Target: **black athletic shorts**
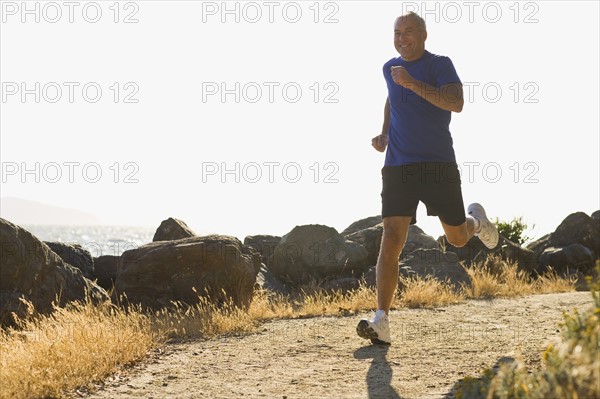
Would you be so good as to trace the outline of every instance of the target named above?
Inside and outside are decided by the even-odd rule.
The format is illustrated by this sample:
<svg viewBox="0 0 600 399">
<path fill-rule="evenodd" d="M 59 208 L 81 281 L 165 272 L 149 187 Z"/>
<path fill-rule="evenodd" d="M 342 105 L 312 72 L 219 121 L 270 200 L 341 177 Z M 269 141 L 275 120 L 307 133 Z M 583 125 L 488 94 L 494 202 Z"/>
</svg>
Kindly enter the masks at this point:
<svg viewBox="0 0 600 399">
<path fill-rule="evenodd" d="M 412 217 L 411 225 L 416 223 L 416 212 L 419 201 L 423 202 L 426 206 L 428 215 L 439 217 L 441 221 L 449 225 L 458 226 L 465 222 L 465 212 L 461 189 L 460 173 L 456 163 L 423 162 L 397 166 L 384 166 L 381 171 L 383 187 L 381 192 L 382 202 L 382 217 L 397 216 L 408 216 Z"/>
</svg>

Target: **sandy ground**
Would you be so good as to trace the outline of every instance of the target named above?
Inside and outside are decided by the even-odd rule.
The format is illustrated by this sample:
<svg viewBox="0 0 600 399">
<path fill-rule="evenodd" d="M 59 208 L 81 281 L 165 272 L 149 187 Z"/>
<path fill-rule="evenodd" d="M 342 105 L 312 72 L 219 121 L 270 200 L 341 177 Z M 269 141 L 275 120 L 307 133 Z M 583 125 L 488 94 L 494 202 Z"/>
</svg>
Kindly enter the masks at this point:
<svg viewBox="0 0 600 399">
<path fill-rule="evenodd" d="M 516 299 L 499 299 L 488 301 L 470 301 L 464 304 L 430 310 L 398 310 L 390 313 L 393 343 L 391 347 L 373 346 L 356 335 L 355 328 L 359 318 L 368 314 L 345 317 L 328 317 L 275 321 L 264 324 L 256 334 L 226 337 L 210 340 L 171 344 L 145 361 L 117 376 L 110 377 L 94 394 L 84 396 L 94 398 L 359 398 L 452 398 L 453 386 L 466 375 L 477 375 L 482 369 L 513 358 L 520 358 L 533 368 L 540 365 L 541 352 L 558 336 L 558 325 L 562 320 L 561 311 L 570 311 L 575 307 L 582 309 L 592 305 L 590 292 L 540 295 Z"/>
</svg>

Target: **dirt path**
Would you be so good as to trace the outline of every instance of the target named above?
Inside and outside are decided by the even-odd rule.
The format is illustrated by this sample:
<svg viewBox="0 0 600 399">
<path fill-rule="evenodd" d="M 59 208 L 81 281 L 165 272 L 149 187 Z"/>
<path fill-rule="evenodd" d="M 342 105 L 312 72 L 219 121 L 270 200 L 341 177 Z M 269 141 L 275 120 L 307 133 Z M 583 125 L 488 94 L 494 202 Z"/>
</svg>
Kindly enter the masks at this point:
<svg viewBox="0 0 600 399">
<path fill-rule="evenodd" d="M 359 316 L 345 317 L 328 317 L 270 322 L 263 325 L 258 334 L 170 345 L 162 354 L 128 371 L 126 376 L 107 380 L 104 388 L 87 398 L 337 398 L 434 398 L 451 397 L 452 386 L 465 375 L 476 375 L 482 368 L 493 366 L 502 359 L 520 357 L 532 366 L 539 365 L 541 353 L 550 342 L 558 337 L 558 323 L 562 321 L 561 310 L 584 309 L 592 304 L 590 292 L 576 292 L 533 296 L 517 299 L 499 299 L 491 301 L 470 301 L 465 304 L 430 310 L 397 310 L 390 314 L 393 344 L 390 348 L 373 346 L 356 336 L 355 329 Z"/>
</svg>

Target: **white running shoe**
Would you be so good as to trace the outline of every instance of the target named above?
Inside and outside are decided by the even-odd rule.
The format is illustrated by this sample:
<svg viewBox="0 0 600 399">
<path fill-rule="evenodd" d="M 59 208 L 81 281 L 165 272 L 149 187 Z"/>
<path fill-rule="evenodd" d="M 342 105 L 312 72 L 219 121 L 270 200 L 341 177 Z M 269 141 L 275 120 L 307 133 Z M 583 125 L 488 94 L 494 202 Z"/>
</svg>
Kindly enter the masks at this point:
<svg viewBox="0 0 600 399">
<path fill-rule="evenodd" d="M 475 232 L 475 236 L 477 236 L 488 249 L 494 249 L 498 244 L 499 238 L 499 234 L 497 230 L 495 225 L 487 217 L 484 208 L 478 203 L 473 203 L 468 206 L 468 214 L 470 215 L 479 221 L 479 229 Z"/>
<path fill-rule="evenodd" d="M 384 310 L 378 310 L 375 315 L 375 317 L 371 320 L 364 319 L 360 321 L 357 327 L 357 334 L 362 338 L 371 340 L 372 344 L 387 345 L 391 345 L 391 339 L 389 325 L 389 319 Z"/>
</svg>

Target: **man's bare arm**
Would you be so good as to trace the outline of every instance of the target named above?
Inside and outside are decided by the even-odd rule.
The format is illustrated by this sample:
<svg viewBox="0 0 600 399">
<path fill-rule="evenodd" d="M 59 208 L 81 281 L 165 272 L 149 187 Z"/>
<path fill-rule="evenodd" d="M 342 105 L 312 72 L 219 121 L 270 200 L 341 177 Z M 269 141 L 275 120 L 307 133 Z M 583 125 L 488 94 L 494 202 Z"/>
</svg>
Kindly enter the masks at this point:
<svg viewBox="0 0 600 399">
<path fill-rule="evenodd" d="M 382 135 L 388 136 L 389 129 L 390 125 L 390 106 L 389 97 L 388 97 L 385 104 L 384 111 L 384 120 L 382 130 Z"/>
<path fill-rule="evenodd" d="M 448 84 L 438 88 L 413 78 L 404 67 L 398 66 L 392 67 L 392 76 L 395 83 L 411 90 L 424 99 L 434 105 L 445 110 L 455 112 L 461 112 L 464 104 L 462 84 L 458 83 Z"/>
<path fill-rule="evenodd" d="M 415 79 L 413 83 L 407 86 L 407 88 L 413 91 L 418 95 L 437 107 L 448 111 L 460 113 L 462 111 L 464 103 L 462 84 L 456 83 L 445 85 L 439 88 L 430 85 Z"/>
<path fill-rule="evenodd" d="M 376 150 L 380 152 L 384 152 L 388 143 L 388 138 L 390 123 L 390 108 L 389 97 L 388 97 L 385 104 L 384 111 L 384 121 L 381 134 L 377 136 L 372 139 L 372 145 Z"/>
</svg>

